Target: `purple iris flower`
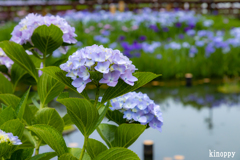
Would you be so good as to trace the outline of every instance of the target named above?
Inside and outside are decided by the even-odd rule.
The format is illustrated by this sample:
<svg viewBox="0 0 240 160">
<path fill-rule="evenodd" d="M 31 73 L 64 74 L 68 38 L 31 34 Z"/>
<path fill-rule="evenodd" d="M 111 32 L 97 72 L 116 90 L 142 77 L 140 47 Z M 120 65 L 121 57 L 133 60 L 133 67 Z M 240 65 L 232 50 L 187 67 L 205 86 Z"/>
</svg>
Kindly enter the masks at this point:
<svg viewBox="0 0 240 160">
<path fill-rule="evenodd" d="M 140 52 L 142 48 L 142 45 L 136 41 L 134 41 L 133 44 L 130 44 L 126 42 L 122 42 L 121 44 L 124 50 L 124 54 L 128 57 L 138 57 L 140 56 Z"/>
<path fill-rule="evenodd" d="M 125 36 L 119 36 L 118 40 L 120 41 L 124 41 L 125 40 Z"/>
<path fill-rule="evenodd" d="M 174 25 L 178 28 L 181 28 L 182 24 L 179 22 L 178 22 Z"/>
<path fill-rule="evenodd" d="M 179 39 L 184 39 L 184 34 L 179 34 L 178 38 L 179 36 Z"/>
<path fill-rule="evenodd" d="M 192 46 L 189 51 L 189 57 L 194 57 L 197 52 L 198 54 L 198 51 L 196 47 L 194 46 Z"/>
<path fill-rule="evenodd" d="M 159 30 L 157 26 L 155 25 L 151 25 L 148 27 L 154 31 L 154 32 L 158 32 Z"/>
<path fill-rule="evenodd" d="M 162 28 L 163 32 L 168 32 L 170 30 L 166 27 L 164 27 Z"/>
<path fill-rule="evenodd" d="M 213 43 L 210 43 L 206 46 L 205 51 L 205 56 L 208 57 L 213 53 L 215 52 L 215 48 Z"/>
<path fill-rule="evenodd" d="M 146 36 L 140 36 L 139 39 L 141 41 L 146 41 L 147 37 L 146 39 Z"/>
</svg>

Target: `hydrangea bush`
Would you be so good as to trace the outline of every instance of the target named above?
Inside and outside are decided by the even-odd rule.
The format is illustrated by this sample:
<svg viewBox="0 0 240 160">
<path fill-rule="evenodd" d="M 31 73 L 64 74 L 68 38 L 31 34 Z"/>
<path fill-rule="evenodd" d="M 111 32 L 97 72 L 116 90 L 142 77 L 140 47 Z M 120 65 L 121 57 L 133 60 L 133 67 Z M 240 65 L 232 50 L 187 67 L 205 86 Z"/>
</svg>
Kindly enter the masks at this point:
<svg viewBox="0 0 240 160">
<path fill-rule="evenodd" d="M 137 72 L 133 63 L 118 50 L 96 45 L 89 46 L 78 50 L 66 59 L 55 62 L 48 60 L 59 47 L 64 47 L 73 43 L 76 43 L 74 30 L 64 19 L 53 16 L 48 16 L 44 17 L 34 14 L 29 14 L 26 18 L 21 21 L 14 29 L 11 40 L 0 42 L 0 67 L 6 68 L 5 74 L 9 75 L 9 80 L 0 72 L 0 100 L 1 104 L 0 111 L 0 160 L 27 159 L 50 159 L 57 156 L 59 160 L 87 160 L 91 159 L 98 160 L 112 159 L 116 160 L 131 159 L 140 159 L 137 155 L 127 148 L 149 127 L 156 129 L 160 131 L 163 123 L 162 114 L 159 106 L 152 101 L 146 94 L 132 92 L 159 76 L 155 74 L 147 72 Z M 62 135 L 64 128 L 75 125 L 84 137 L 83 148 L 68 148 Z M 57 96 L 57 101 L 63 104 L 67 109 L 67 114 L 61 117 L 57 111 L 47 105 Z M 86 87 L 88 83 L 95 85 L 95 100 L 90 99 Z M 14 94 L 17 86 L 28 86 L 26 92 L 20 97 Z M 94 139 L 88 138 L 96 129 L 106 144 L 106 145 Z M 77 98 L 69 97 L 68 91 L 64 91 L 65 86 L 79 94 Z M 41 146 L 48 145 L 55 151 L 51 152 L 41 153 Z M 101 123 L 104 117 L 115 122 L 115 125 Z M 107 89 L 101 89 L 104 85 L 108 87 Z M 37 88 L 37 92 L 30 89 Z"/>
</svg>

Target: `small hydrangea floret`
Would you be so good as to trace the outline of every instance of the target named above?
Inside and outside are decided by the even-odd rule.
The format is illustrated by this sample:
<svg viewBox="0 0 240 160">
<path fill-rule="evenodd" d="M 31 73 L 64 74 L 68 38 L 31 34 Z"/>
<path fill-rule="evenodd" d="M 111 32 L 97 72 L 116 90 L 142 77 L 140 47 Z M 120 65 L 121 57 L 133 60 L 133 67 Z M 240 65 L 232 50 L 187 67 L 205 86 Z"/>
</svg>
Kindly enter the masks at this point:
<svg viewBox="0 0 240 160">
<path fill-rule="evenodd" d="M 150 99 L 147 95 L 140 92 L 138 93 L 134 92 L 130 92 L 122 96 L 115 98 L 111 100 L 111 105 L 110 109 L 114 111 L 114 110 L 118 110 L 124 114 L 124 118 L 128 120 L 130 122 L 138 122 L 143 125 L 145 125 L 149 124 L 150 127 L 158 130 L 161 131 L 161 126 L 162 128 L 163 122 L 162 113 L 160 109 L 160 106 L 155 104 L 153 100 Z"/>
<path fill-rule="evenodd" d="M 0 48 L 0 65 L 4 65 L 8 68 L 12 68 L 10 67 L 12 66 L 14 62 L 6 55 L 4 51 Z"/>
<path fill-rule="evenodd" d="M 49 26 L 52 24 L 57 26 L 62 30 L 63 34 L 63 42 L 70 44 L 72 43 L 76 43 L 77 41 L 74 37 L 78 36 L 75 33 L 75 28 L 70 26 L 66 20 L 58 16 L 43 16 L 31 13 L 21 20 L 17 26 L 16 26 L 11 34 L 12 36 L 10 40 L 22 45 L 27 43 L 28 41 L 31 45 L 32 44 L 31 39 L 33 33 L 36 28 L 42 25 L 46 25 Z"/>
<path fill-rule="evenodd" d="M 69 57 L 68 61 L 60 66 L 61 69 L 68 72 L 66 76 L 71 78 L 73 80 L 72 85 L 77 88 L 78 92 L 81 93 L 85 88 L 87 83 L 91 82 L 93 80 L 90 76 L 90 71 L 99 73 L 103 76 L 99 81 L 100 84 L 106 84 L 111 87 L 115 87 L 117 84 L 119 79 L 122 79 L 126 83 L 133 86 L 135 81 L 139 80 L 131 74 L 136 71 L 136 69 L 132 62 L 118 50 L 113 50 L 109 48 L 105 48 L 102 46 L 94 45 L 90 46 L 78 50 Z"/>
<path fill-rule="evenodd" d="M 18 136 L 15 136 L 11 133 L 7 133 L 1 130 L 0 131 L 0 143 L 6 143 L 10 145 L 21 145 L 22 144 L 21 140 L 19 140 Z"/>
</svg>

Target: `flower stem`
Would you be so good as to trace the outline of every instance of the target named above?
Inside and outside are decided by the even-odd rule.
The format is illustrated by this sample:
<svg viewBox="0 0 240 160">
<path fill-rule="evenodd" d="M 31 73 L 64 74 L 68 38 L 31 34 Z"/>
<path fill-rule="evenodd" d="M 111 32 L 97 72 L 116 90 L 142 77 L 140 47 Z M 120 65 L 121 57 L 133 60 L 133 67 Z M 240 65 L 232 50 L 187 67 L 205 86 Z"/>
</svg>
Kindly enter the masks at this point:
<svg viewBox="0 0 240 160">
<path fill-rule="evenodd" d="M 45 65 L 46 57 L 44 56 L 42 60 L 43 66 L 44 69 Z"/>
<path fill-rule="evenodd" d="M 87 146 L 88 136 L 85 136 L 84 138 L 84 142 L 81 153 L 79 160 L 82 160 L 83 158 L 86 146 Z"/>
<path fill-rule="evenodd" d="M 39 154 L 39 150 L 42 140 L 39 140 L 37 145 L 36 148 L 35 155 L 38 155 Z"/>
<path fill-rule="evenodd" d="M 40 109 L 43 109 L 44 107 L 43 103 L 40 102 Z"/>
</svg>

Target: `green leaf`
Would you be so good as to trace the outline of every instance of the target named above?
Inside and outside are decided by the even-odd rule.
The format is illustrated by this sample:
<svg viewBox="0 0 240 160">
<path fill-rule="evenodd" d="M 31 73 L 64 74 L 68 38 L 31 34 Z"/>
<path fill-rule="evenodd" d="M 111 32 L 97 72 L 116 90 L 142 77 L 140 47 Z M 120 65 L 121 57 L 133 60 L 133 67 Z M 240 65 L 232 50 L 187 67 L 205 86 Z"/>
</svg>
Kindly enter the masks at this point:
<svg viewBox="0 0 240 160">
<path fill-rule="evenodd" d="M 47 153 L 43 153 L 38 155 L 33 156 L 30 160 L 49 160 L 58 155 L 54 152 L 45 152 Z"/>
<path fill-rule="evenodd" d="M 11 146 L 6 143 L 0 143 L 0 157 L 4 156 L 6 154 L 11 150 Z"/>
<path fill-rule="evenodd" d="M 63 155 L 57 160 L 78 160 L 78 159 L 69 153 L 67 153 Z"/>
<path fill-rule="evenodd" d="M 36 143 L 37 145 L 36 139 L 32 136 L 30 131 L 25 129 L 23 133 L 23 136 L 21 140 L 22 144 L 18 147 L 21 149 L 31 148 L 35 148 Z"/>
<path fill-rule="evenodd" d="M 94 139 L 88 139 L 87 148 L 86 146 L 87 152 L 93 160 L 93 158 L 94 158 L 102 152 L 108 149 L 104 144 L 99 141 L 98 141 Z"/>
<path fill-rule="evenodd" d="M 81 148 L 68 148 L 68 152 L 72 155 L 78 159 L 79 159 L 81 154 L 82 150 Z M 83 158 L 83 160 L 91 160 L 91 159 L 87 152 L 85 152 Z"/>
<path fill-rule="evenodd" d="M 43 105 L 47 104 L 57 96 L 64 90 L 65 85 L 58 81 L 54 79 L 50 76 L 44 73 L 43 73 L 39 80 L 37 88 L 38 90 L 39 98 L 40 96 L 41 105 Z"/>
<path fill-rule="evenodd" d="M 33 125 L 26 128 L 33 132 L 41 139 L 45 142 L 56 152 L 58 156 L 60 156 L 68 152 L 66 144 L 60 132 L 58 131 L 54 128 L 48 125 L 43 124 L 39 124 L 37 125 Z"/>
<path fill-rule="evenodd" d="M 108 102 L 106 106 L 101 107 L 98 111 L 100 115 L 96 124 L 94 128 L 97 128 L 102 121 L 106 114 L 110 104 L 110 102 Z"/>
<path fill-rule="evenodd" d="M 95 127 L 98 121 L 99 116 L 98 113 L 97 109 L 93 106 L 91 102 L 87 101 L 86 99 L 74 98 L 66 98 L 64 99 L 58 99 L 58 101 L 67 107 L 67 112 L 69 115 L 72 121 L 78 128 L 82 133 L 85 136 L 87 136 L 91 134 L 95 129 Z"/>
<path fill-rule="evenodd" d="M 115 138 L 112 144 L 113 144 L 114 147 L 123 147 L 127 148 L 135 142 L 139 136 L 143 133 L 146 128 L 146 126 L 145 125 L 137 124 L 121 124 L 117 129 L 115 133 Z"/>
<path fill-rule="evenodd" d="M 57 109 L 51 108 L 44 108 L 40 110 L 35 114 L 35 124 L 45 124 L 53 127 L 59 131 L 61 133 L 62 133 L 64 126 L 64 122 L 57 111 L 55 110 Z"/>
<path fill-rule="evenodd" d="M 13 93 L 13 87 L 10 81 L 1 73 L 0 74 L 0 94 L 9 93 Z"/>
<path fill-rule="evenodd" d="M 0 94 L 0 101 L 1 101 L 8 106 L 12 106 L 15 110 L 16 108 L 19 103 L 21 99 L 13 94 Z"/>
<path fill-rule="evenodd" d="M 112 111 L 109 109 L 106 114 L 106 116 L 109 120 L 114 122 L 118 124 L 119 125 L 120 125 L 127 122 L 126 119 L 123 118 L 124 114 L 117 110 Z"/>
<path fill-rule="evenodd" d="M 28 41 L 27 43 L 25 43 L 22 45 L 25 50 L 27 50 L 33 47 Z"/>
<path fill-rule="evenodd" d="M 135 90 L 146 84 L 156 78 L 160 76 L 149 72 L 135 72 L 137 73 L 133 73 L 133 77 L 134 75 L 139 80 L 135 82 L 133 87 L 127 84 L 122 80 L 120 79 L 118 83 L 115 87 L 109 87 L 105 92 L 101 102 L 102 104 L 116 97 L 118 97 L 122 95 Z"/>
<path fill-rule="evenodd" d="M 19 120 L 15 119 L 14 120 L 10 120 L 1 125 L 0 128 L 1 130 L 7 133 L 11 133 L 15 136 L 19 136 L 17 137 L 21 140 L 23 135 L 24 127 L 24 126 Z M 18 147 L 20 146 L 11 145 L 13 146 L 7 147 L 8 149 L 6 155 L 7 153 L 7 157 L 11 155 L 14 150 Z M 0 142 L 0 154 L 2 149 L 1 147 L 2 147 L 1 143 Z"/>
<path fill-rule="evenodd" d="M 16 118 L 16 116 L 15 112 L 10 105 L 9 107 L 8 107 L 1 112 L 0 115 L 0 126 L 4 123 L 8 121 Z"/>
<path fill-rule="evenodd" d="M 62 37 L 63 35 L 63 33 L 60 28 L 52 24 L 49 27 L 46 25 L 39 26 L 39 27 L 35 29 L 32 35 L 31 39 L 34 45 L 34 47 L 38 48 L 45 56 L 48 54 L 52 54 L 53 52 L 54 51 L 62 45 L 63 41 Z"/>
<path fill-rule="evenodd" d="M 24 94 L 15 110 L 18 118 L 21 119 L 22 119 L 24 114 L 28 98 L 28 96 L 30 91 L 30 87 L 27 92 Z"/>
<path fill-rule="evenodd" d="M 69 98 L 69 93 L 67 92 L 62 92 L 58 97 L 57 99 L 60 99 Z"/>
<path fill-rule="evenodd" d="M 71 119 L 69 115 L 70 114 L 66 114 L 62 119 L 63 119 L 65 125 L 73 125 L 74 124 Z"/>
<path fill-rule="evenodd" d="M 0 129 L 8 133 L 12 133 L 14 136 L 18 136 L 19 139 L 21 139 L 23 135 L 24 127 L 24 125 L 17 119 L 12 119 L 14 120 L 10 120 L 6 122 L 0 126 Z"/>
<path fill-rule="evenodd" d="M 1 106 L 2 104 L 2 110 L 6 109 L 8 106 L 2 103 Z"/>
<path fill-rule="evenodd" d="M 31 125 L 32 123 L 33 117 L 34 119 L 34 114 L 30 108 L 30 106 L 26 105 L 25 110 L 23 117 L 23 119 L 28 123 L 26 124 Z"/>
<path fill-rule="evenodd" d="M 10 160 L 26 160 L 30 159 L 33 154 L 34 148 L 28 148 L 26 149 L 21 149 L 14 152 L 11 156 Z"/>
<path fill-rule="evenodd" d="M 146 127 L 146 126 L 139 124 L 122 124 L 118 127 L 114 125 L 106 124 L 102 124 L 104 123 L 100 124 L 97 130 L 100 135 L 109 147 L 109 148 L 116 147 L 123 147 L 127 148 L 136 141 L 138 137 L 142 134 Z"/>
<path fill-rule="evenodd" d="M 5 73 L 5 74 L 8 73 L 8 68 L 4 65 L 0 65 L 0 72 Z"/>
<path fill-rule="evenodd" d="M 109 124 L 105 124 L 103 123 L 99 125 L 97 129 L 97 131 L 103 140 L 105 141 L 109 148 L 113 147 L 112 142 L 114 141 L 115 137 L 115 133 L 118 127 L 114 125 Z"/>
<path fill-rule="evenodd" d="M 45 67 L 41 69 L 42 71 L 52 77 L 60 82 L 61 82 L 67 86 L 74 91 L 78 93 L 84 97 L 84 98 L 89 99 L 88 95 L 87 94 L 86 90 L 85 90 L 80 94 L 76 89 L 71 83 L 72 83 L 72 81 L 70 77 L 66 77 L 67 72 L 66 72 L 62 70 L 59 67 L 53 66 L 49 67 Z"/>
<path fill-rule="evenodd" d="M 130 150 L 125 148 L 117 147 L 113 147 L 115 148 L 112 148 L 101 153 L 95 158 L 92 160 L 140 160 L 140 159 L 137 155 L 137 154 Z"/>
<path fill-rule="evenodd" d="M 102 79 L 103 75 L 102 73 L 91 71 L 89 71 L 91 79 L 94 81 L 98 82 Z"/>
<path fill-rule="evenodd" d="M 21 45 L 11 41 L 2 41 L 4 42 L 0 42 L 0 46 L 9 58 L 10 58 L 16 63 L 23 68 L 32 76 L 33 76 L 37 83 L 38 79 L 38 73 L 32 61 Z"/>
<path fill-rule="evenodd" d="M 22 77 L 26 74 L 27 74 L 27 71 L 21 67 L 16 63 L 15 62 L 12 66 L 11 71 L 11 80 L 14 86 L 14 88 L 15 88 Z"/>
</svg>

